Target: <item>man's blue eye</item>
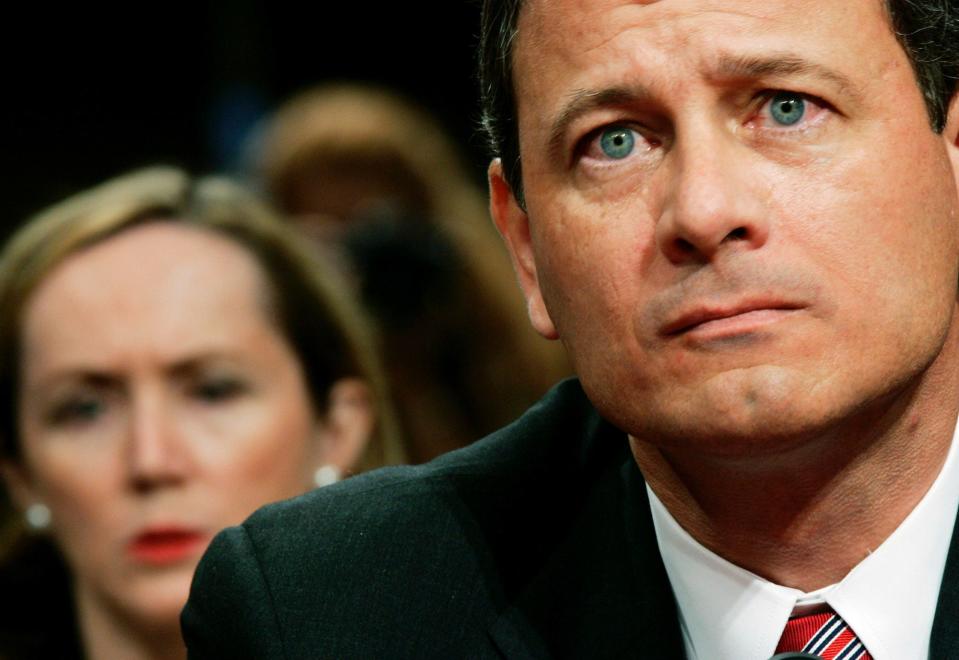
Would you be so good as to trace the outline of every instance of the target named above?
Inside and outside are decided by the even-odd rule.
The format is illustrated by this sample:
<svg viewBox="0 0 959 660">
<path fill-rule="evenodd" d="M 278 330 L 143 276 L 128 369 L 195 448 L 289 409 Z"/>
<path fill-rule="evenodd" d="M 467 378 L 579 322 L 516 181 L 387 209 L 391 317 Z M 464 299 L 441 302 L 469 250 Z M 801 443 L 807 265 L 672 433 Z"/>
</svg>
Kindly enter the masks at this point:
<svg viewBox="0 0 959 660">
<path fill-rule="evenodd" d="M 770 100 L 770 111 L 773 119 L 778 123 L 785 126 L 791 126 L 799 122 L 803 117 L 805 113 L 805 101 L 800 95 L 789 92 L 779 92 Z"/>
<path fill-rule="evenodd" d="M 600 146 L 604 154 L 609 157 L 615 159 L 623 159 L 631 154 L 635 145 L 635 140 L 632 129 L 617 127 L 604 130 L 600 137 Z"/>
</svg>

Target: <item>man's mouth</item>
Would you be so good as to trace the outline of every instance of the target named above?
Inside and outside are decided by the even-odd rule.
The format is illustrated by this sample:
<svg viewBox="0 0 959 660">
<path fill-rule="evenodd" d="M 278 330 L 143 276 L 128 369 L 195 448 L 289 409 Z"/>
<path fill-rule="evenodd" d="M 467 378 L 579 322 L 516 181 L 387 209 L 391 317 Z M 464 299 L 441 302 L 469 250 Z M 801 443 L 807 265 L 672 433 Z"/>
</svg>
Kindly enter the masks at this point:
<svg viewBox="0 0 959 660">
<path fill-rule="evenodd" d="M 801 305 L 775 300 L 757 300 L 726 305 L 706 305 L 693 308 L 681 314 L 663 327 L 661 334 L 666 337 L 683 336 L 695 336 L 699 339 L 718 339 L 755 332 L 764 326 L 780 321 L 801 309 Z"/>
</svg>

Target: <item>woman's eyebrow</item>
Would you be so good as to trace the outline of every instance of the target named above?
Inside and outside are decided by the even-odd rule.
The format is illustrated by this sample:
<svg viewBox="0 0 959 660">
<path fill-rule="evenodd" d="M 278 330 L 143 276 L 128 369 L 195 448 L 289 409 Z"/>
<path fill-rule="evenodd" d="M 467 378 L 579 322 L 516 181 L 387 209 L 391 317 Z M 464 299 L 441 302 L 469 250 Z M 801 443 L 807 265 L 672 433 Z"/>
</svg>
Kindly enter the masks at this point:
<svg viewBox="0 0 959 660">
<path fill-rule="evenodd" d="M 199 350 L 175 361 L 166 366 L 164 371 L 174 377 L 190 377 L 202 372 L 211 365 L 221 366 L 225 364 L 234 365 L 244 362 L 240 353 L 234 350 L 215 348 Z"/>
</svg>

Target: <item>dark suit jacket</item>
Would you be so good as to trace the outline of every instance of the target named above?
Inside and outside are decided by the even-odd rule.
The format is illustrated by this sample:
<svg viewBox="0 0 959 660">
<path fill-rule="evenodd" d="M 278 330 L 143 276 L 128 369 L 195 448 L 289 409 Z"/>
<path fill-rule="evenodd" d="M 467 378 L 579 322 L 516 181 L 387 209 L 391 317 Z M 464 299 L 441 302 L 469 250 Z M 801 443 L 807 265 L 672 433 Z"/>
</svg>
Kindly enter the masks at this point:
<svg viewBox="0 0 959 660">
<path fill-rule="evenodd" d="M 675 604 L 655 539 L 644 485 L 623 433 L 601 420 L 574 379 L 558 386 L 516 423 L 469 447 L 419 467 L 392 468 L 359 477 L 259 511 L 240 527 L 228 529 L 216 538 L 199 566 L 182 620 L 191 658 L 562 658 L 680 658 L 684 657 Z M 954 541 L 938 610 L 931 658 L 959 658 L 959 555 Z"/>
</svg>

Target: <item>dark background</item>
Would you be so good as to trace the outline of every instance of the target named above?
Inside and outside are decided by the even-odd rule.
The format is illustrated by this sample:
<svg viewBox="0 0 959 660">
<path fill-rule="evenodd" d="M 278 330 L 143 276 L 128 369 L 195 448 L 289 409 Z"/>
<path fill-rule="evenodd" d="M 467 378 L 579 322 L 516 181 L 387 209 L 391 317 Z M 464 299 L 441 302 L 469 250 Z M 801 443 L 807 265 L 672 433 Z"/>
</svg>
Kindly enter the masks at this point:
<svg viewBox="0 0 959 660">
<path fill-rule="evenodd" d="M 180 165 L 195 173 L 229 170 L 236 165 L 240 140 L 258 117 L 295 91 L 321 81 L 356 79 L 389 85 L 411 96 L 435 114 L 465 150 L 480 182 L 487 157 L 475 129 L 478 111 L 474 64 L 479 11 L 475 0 L 441 0 L 436 3 L 361 1 L 298 4 L 257 0 L 174 2 L 137 3 L 124 10 L 34 2 L 3 22 L 0 32 L 0 177 L 3 195 L 0 237 L 5 236 L 29 214 L 77 190 L 134 167 L 156 163 Z"/>
</svg>

